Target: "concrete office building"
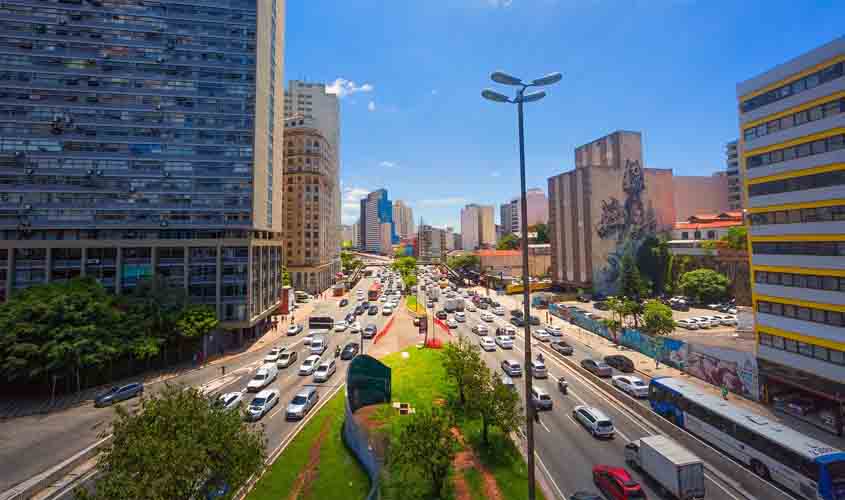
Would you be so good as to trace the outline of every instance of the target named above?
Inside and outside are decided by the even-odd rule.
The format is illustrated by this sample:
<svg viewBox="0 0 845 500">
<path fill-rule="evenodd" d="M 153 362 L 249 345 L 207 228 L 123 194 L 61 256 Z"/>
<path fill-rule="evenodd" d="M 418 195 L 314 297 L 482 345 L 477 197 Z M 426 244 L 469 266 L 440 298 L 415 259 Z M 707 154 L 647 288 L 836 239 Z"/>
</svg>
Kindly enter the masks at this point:
<svg viewBox="0 0 845 500">
<path fill-rule="evenodd" d="M 421 223 L 418 230 L 417 255 L 421 262 L 431 263 L 445 262 L 447 251 L 447 241 L 448 239 L 446 230 Z"/>
<path fill-rule="evenodd" d="M 531 188 L 526 191 L 528 225 L 545 224 L 548 222 L 548 200 L 543 190 L 539 188 Z M 515 197 L 508 202 L 500 206 L 500 212 L 501 224 L 505 233 L 521 234 L 521 197 Z"/>
<path fill-rule="evenodd" d="M 393 220 L 396 227 L 396 233 L 401 238 L 406 238 L 415 234 L 416 233 L 412 207 L 407 206 L 402 200 L 397 200 L 393 202 Z"/>
<path fill-rule="evenodd" d="M 282 257 L 283 105 L 285 1 L 238 0 L 220 4 L 161 0 L 154 2 L 94 2 L 98 5 L 65 2 L 5 4 L 0 37 L 3 79 L 0 85 L 0 176 L 4 185 L 0 198 L 0 293 L 4 299 L 17 289 L 80 276 L 96 277 L 111 293 L 131 291 L 140 280 L 159 276 L 158 283 L 184 288 L 193 301 L 215 307 L 224 327 L 251 333 L 267 325 L 266 319 L 280 303 Z"/>
<path fill-rule="evenodd" d="M 728 208 L 732 211 L 741 210 L 746 207 L 745 192 L 743 181 L 742 171 L 739 167 L 739 146 L 738 141 L 731 141 L 725 145 L 725 163 L 728 186 Z"/>
<path fill-rule="evenodd" d="M 496 243 L 494 207 L 485 205 L 469 204 L 464 207 L 461 211 L 461 240 L 464 250 L 474 250 L 480 248 L 494 247 Z"/>
<path fill-rule="evenodd" d="M 360 225 L 359 221 L 356 221 L 352 226 L 352 247 L 357 249 L 361 248 Z"/>
<path fill-rule="evenodd" d="M 729 210 L 729 182 L 728 177 L 724 171 L 719 171 L 709 176 L 673 176 L 675 216 L 678 222 L 698 214 L 718 214 Z"/>
<path fill-rule="evenodd" d="M 637 132 L 618 131 L 575 149 L 576 170 L 551 177 L 548 182 L 552 280 L 563 287 L 594 289 L 605 293 L 614 292 L 618 277 L 618 267 L 611 265 L 625 252 L 637 247 L 646 237 L 671 228 L 675 220 L 672 170 L 643 168 L 641 134 Z"/>
<path fill-rule="evenodd" d="M 845 65 L 845 38 L 840 38 L 737 84 L 742 163 L 747 191 L 753 284 L 753 302 L 756 308 L 757 360 L 764 396 L 776 403 L 775 396 L 788 392 L 802 395 L 815 401 L 803 417 L 835 432 L 842 432 L 845 401 L 845 214 Z"/>
<path fill-rule="evenodd" d="M 353 239 L 353 226 L 349 225 L 341 225 L 341 243 L 348 242 L 352 243 Z"/>
<path fill-rule="evenodd" d="M 283 220 L 285 247 L 285 264 L 291 276 L 292 285 L 295 290 L 303 290 L 313 294 L 319 294 L 333 285 L 336 273 L 341 272 L 339 232 L 335 229 L 339 226 L 334 201 L 334 194 L 338 192 L 336 165 L 331 145 L 318 128 L 316 120 L 302 117 L 285 118 L 284 179 L 283 187 L 285 210 Z"/>
<path fill-rule="evenodd" d="M 393 208 L 386 189 L 381 189 L 370 193 L 360 201 L 360 211 L 359 228 L 360 248 L 367 251 L 387 255 L 392 254 L 392 245 L 399 242 L 393 219 Z M 383 228 L 383 224 L 387 224 L 387 229 Z"/>
</svg>

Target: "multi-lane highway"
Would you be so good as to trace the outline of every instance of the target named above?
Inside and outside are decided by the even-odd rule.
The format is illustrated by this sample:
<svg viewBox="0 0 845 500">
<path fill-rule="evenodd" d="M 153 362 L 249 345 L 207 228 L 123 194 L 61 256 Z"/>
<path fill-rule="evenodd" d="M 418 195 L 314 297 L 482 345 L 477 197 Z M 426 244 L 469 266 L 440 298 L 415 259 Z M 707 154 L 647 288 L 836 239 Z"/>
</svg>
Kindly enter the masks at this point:
<svg viewBox="0 0 845 500">
<path fill-rule="evenodd" d="M 0 486 L 0 499 L 7 489 L 59 463 L 96 442 L 101 431 L 108 428 L 115 412 L 109 408 L 94 408 L 91 403 L 44 417 L 27 417 L 18 424 L 18 428 L 32 428 L 33 432 L 15 435 L 16 421 L 6 423 L 0 440 L 3 444 L 0 460 L 3 464 L 3 482 Z M 297 374 L 300 365 L 310 353 L 303 341 L 308 332 L 307 318 L 302 318 L 304 330 L 296 336 L 284 336 L 274 343 L 268 343 L 262 349 L 244 354 L 226 363 L 226 374 L 222 375 L 220 365 L 193 370 L 172 379 L 168 382 L 199 387 L 206 393 L 219 394 L 246 390 L 247 383 L 261 365 L 267 352 L 274 347 L 281 346 L 298 352 L 299 359 L 292 366 L 279 370 L 278 378 L 267 387 L 280 390 L 280 403 L 259 421 L 265 428 L 268 454 L 272 452 L 291 435 L 300 422 L 285 420 L 285 408 L 296 393 L 305 386 L 316 386 L 322 400 L 330 396 L 345 382 L 347 361 L 337 359 L 338 370 L 326 383 L 314 383 L 312 376 L 301 376 Z M 350 304 L 339 308 L 339 298 L 329 298 L 315 303 L 311 316 L 331 316 L 338 321 L 355 308 L 355 291 L 360 290 L 367 291 L 374 278 L 362 278 L 354 290 L 347 295 Z M 360 335 L 347 332 L 332 332 L 327 335 L 329 345 L 323 356 L 324 360 L 333 358 L 335 347 L 361 341 Z M 373 323 L 380 330 L 390 318 L 381 314 L 381 303 L 379 303 L 379 314 L 374 316 L 364 315 L 357 317 L 362 326 Z M 153 394 L 163 388 L 164 384 L 147 385 L 146 394 Z M 244 405 L 248 405 L 255 393 L 244 393 Z M 131 406 L 137 405 L 136 399 L 125 403 Z M 365 339 L 365 350 L 372 341 Z"/>
<path fill-rule="evenodd" d="M 591 471 L 594 465 L 603 464 L 625 467 L 624 447 L 627 442 L 656 433 L 631 412 L 606 396 L 604 392 L 617 390 L 609 384 L 596 384 L 564 365 L 544 343 L 534 340 L 532 344 L 533 352 L 542 352 L 550 376 L 546 379 L 534 379 L 534 385 L 542 388 L 551 395 L 554 401 L 552 410 L 540 412 L 540 423 L 535 425 L 535 442 L 538 468 L 551 479 L 552 487 L 560 498 L 567 498 L 577 490 L 596 490 L 592 483 Z M 571 416 L 575 405 L 585 405 L 598 408 L 611 418 L 616 429 L 616 439 L 606 440 L 595 439 Z M 510 315 L 494 316 L 493 322 L 482 321 L 479 310 L 474 312 L 466 311 L 466 320 L 450 331 L 454 337 L 462 336 L 477 345 L 480 337 L 470 330 L 475 324 L 486 324 L 491 331 L 487 335 L 494 336 L 496 328 L 510 325 Z M 517 360 L 524 368 L 523 333 L 520 327 L 512 350 L 504 350 L 497 346 L 494 352 L 483 351 L 482 356 L 492 370 L 502 373 L 501 362 L 507 359 Z M 746 498 L 741 492 L 709 471 L 706 475 L 708 496 L 728 500 Z M 563 339 L 576 349 L 572 357 L 576 362 L 591 356 L 589 346 L 578 341 L 578 335 L 573 328 L 564 328 Z M 633 475 L 643 486 L 649 498 L 660 498 L 654 485 L 639 473 L 631 471 Z M 557 381 L 564 377 L 569 386 L 567 395 L 563 395 L 557 388 Z M 524 398 L 524 381 L 518 377 L 514 382 Z M 442 296 L 434 308 L 439 310 L 445 302 Z"/>
</svg>

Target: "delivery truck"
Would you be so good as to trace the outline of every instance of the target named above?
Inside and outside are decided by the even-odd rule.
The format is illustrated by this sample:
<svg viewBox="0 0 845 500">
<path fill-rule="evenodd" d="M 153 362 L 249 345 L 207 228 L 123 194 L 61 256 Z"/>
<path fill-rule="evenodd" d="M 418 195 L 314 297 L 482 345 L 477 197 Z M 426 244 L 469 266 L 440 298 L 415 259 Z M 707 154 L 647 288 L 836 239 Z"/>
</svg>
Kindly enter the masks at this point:
<svg viewBox="0 0 845 500">
<path fill-rule="evenodd" d="M 634 467 L 642 471 L 656 482 L 669 493 L 679 500 L 689 500 L 705 498 L 704 477 L 704 466 L 702 460 L 676 442 L 663 435 L 652 435 L 628 443 L 625 448 L 625 460 Z"/>
</svg>

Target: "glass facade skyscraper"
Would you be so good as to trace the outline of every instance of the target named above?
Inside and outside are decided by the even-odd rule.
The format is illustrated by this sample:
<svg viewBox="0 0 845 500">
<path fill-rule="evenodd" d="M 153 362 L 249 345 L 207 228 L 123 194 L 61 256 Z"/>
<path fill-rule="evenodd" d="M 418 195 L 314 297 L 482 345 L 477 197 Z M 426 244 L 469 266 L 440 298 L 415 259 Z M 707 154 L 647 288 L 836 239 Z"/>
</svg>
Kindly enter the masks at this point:
<svg viewBox="0 0 845 500">
<path fill-rule="evenodd" d="M 0 288 L 2 298 L 23 287 L 80 276 L 93 276 L 115 294 L 130 290 L 141 279 L 156 277 L 165 285 L 185 287 L 193 301 L 213 305 L 226 326 L 249 329 L 274 310 L 280 296 L 282 251 L 281 230 L 282 199 L 284 0 L 20 0 L 0 4 Z"/>
</svg>

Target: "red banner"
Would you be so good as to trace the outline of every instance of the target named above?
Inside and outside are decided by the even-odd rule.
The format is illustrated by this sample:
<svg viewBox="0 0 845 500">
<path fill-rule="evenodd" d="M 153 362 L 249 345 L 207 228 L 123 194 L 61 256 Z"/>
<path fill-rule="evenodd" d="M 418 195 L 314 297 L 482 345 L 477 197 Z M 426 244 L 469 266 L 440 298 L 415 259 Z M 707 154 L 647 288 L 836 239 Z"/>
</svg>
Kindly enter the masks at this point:
<svg viewBox="0 0 845 500">
<path fill-rule="evenodd" d="M 434 320 L 434 324 L 439 326 L 442 329 L 450 336 L 452 336 L 451 329 L 449 326 L 440 320 L 436 318 Z"/>
<path fill-rule="evenodd" d="M 395 316 L 391 316 L 390 320 L 387 323 L 384 328 L 380 331 L 378 333 L 374 338 L 373 340 L 373 344 L 377 343 L 381 338 L 387 334 L 392 326 Z"/>
</svg>

